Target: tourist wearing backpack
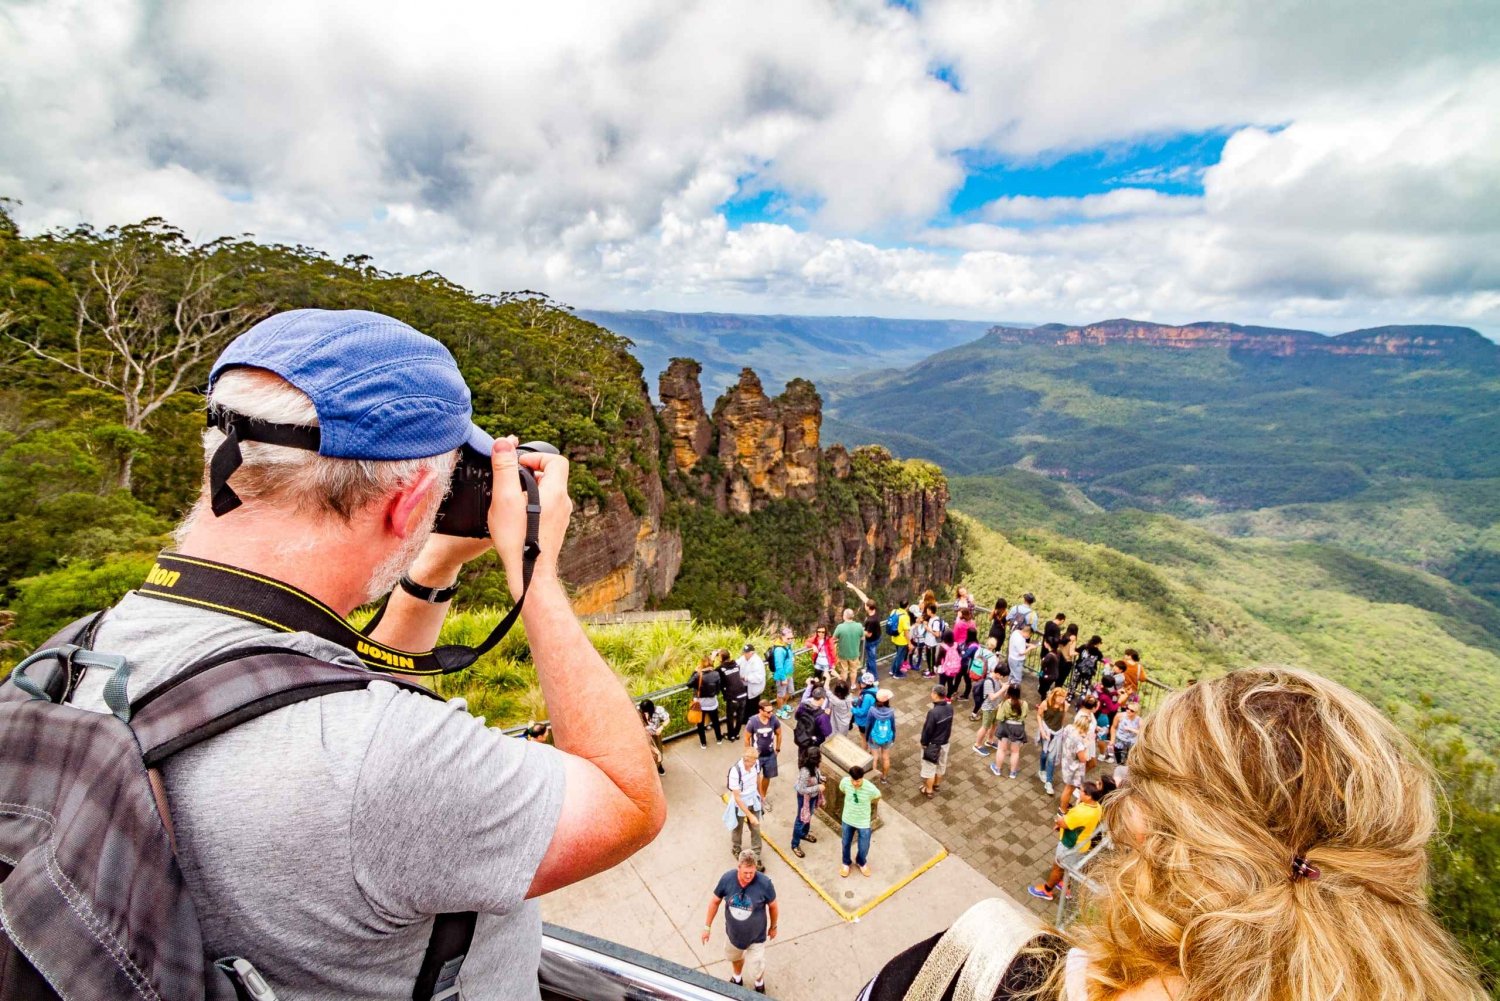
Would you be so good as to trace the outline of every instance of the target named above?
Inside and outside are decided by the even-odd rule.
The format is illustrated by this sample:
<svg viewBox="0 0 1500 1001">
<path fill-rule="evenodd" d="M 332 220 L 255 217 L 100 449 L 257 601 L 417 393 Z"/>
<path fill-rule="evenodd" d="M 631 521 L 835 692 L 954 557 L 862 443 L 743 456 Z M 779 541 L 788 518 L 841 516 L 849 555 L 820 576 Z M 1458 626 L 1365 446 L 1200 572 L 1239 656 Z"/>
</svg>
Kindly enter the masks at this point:
<svg viewBox="0 0 1500 1001">
<path fill-rule="evenodd" d="M 876 703 L 870 712 L 869 748 L 874 758 L 873 766 L 876 774 L 882 778 L 888 776 L 890 771 L 890 749 L 896 738 L 895 714 L 890 704 L 894 694 L 888 689 L 881 689 L 877 692 Z"/>
<path fill-rule="evenodd" d="M 985 681 L 1000 663 L 997 653 L 997 641 L 991 637 L 986 639 L 983 645 L 974 647 L 966 672 L 967 678 L 971 683 L 973 699 L 973 710 L 970 717 L 971 722 L 979 719 L 984 698 L 983 687 Z"/>
<path fill-rule="evenodd" d="M 1021 697 L 1021 688 L 1019 684 L 1012 683 L 1007 690 L 1005 699 L 999 702 L 996 729 L 999 740 L 994 762 L 990 766 L 990 771 L 997 777 L 1001 776 L 1003 763 L 1008 750 L 1010 758 L 1008 777 L 1014 780 L 1018 775 L 1018 762 L 1020 749 L 1027 741 L 1025 722 L 1030 707 Z"/>
<path fill-rule="evenodd" d="M 869 751 L 869 745 L 870 711 L 875 705 L 877 681 L 874 674 L 867 672 L 860 678 L 860 689 L 856 694 L 851 706 L 851 726 L 860 733 L 863 746 Z"/>
<path fill-rule="evenodd" d="M 799 705 L 794 716 L 793 739 L 799 748 L 822 745 L 832 735 L 832 723 L 827 708 L 827 692 L 820 687 L 812 690 L 808 699 Z"/>
<path fill-rule="evenodd" d="M 943 633 L 937 649 L 937 672 L 941 684 L 947 693 L 947 697 L 951 700 L 956 692 L 963 673 L 962 666 L 962 656 L 953 632 L 949 630 Z"/>
<path fill-rule="evenodd" d="M 575 619 L 556 567 L 571 513 L 566 458 L 491 440 L 471 424 L 470 396 L 448 349 L 400 321 L 365 311 L 292 310 L 259 322 L 226 347 L 208 377 L 210 470 L 173 553 L 162 553 L 146 580 L 107 611 L 61 636 L 80 650 L 18 666 L 0 689 L 0 798 L 12 804 L 0 818 L 4 912 L 0 968 L 31 980 L 18 997 L 202 999 L 235 995 L 228 979 L 288 998 L 429 998 L 456 988 L 460 965 L 465 998 L 536 998 L 542 931 L 536 897 L 611 867 L 656 836 L 666 805 L 635 705 Z M 557 746 L 510 738 L 412 684 L 368 666 L 442 669 L 442 656 L 476 656 L 470 647 L 433 648 L 464 563 L 496 549 L 542 679 Z M 468 512 L 444 506 L 458 450 L 490 468 L 489 539 L 427 533 L 461 524 Z M 381 622 L 362 637 L 344 617 L 390 592 Z M 455 503 L 475 497 L 460 484 Z"/>
<path fill-rule="evenodd" d="M 814 673 L 819 676 L 820 682 L 827 682 L 829 673 L 834 670 L 836 662 L 836 651 L 835 646 L 826 626 L 818 625 L 803 647 L 812 655 Z"/>
<path fill-rule="evenodd" d="M 889 611 L 884 628 L 895 649 L 895 653 L 891 669 L 891 678 L 900 678 L 909 669 L 908 662 L 910 651 L 910 631 L 912 619 L 905 607 L 906 598 L 903 598 L 901 604 Z"/>
</svg>

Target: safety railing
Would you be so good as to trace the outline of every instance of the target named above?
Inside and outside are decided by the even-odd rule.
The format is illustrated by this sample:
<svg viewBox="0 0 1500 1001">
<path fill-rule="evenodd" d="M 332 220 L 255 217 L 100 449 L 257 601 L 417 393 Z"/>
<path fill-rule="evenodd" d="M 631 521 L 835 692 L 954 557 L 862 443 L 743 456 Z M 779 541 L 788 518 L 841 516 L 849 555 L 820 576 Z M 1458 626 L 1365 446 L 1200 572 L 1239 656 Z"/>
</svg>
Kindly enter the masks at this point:
<svg viewBox="0 0 1500 1001">
<path fill-rule="evenodd" d="M 594 936 L 545 923 L 538 976 L 541 1001 L 736 1001 L 760 997 L 743 987 Z"/>
<path fill-rule="evenodd" d="M 1098 837 L 1097 845 L 1075 863 L 1065 862 L 1059 864 L 1065 876 L 1056 893 L 1057 911 L 1055 921 L 1056 927 L 1063 928 L 1077 913 L 1077 901 L 1073 892 L 1075 888 L 1086 887 L 1093 893 L 1102 892 L 1102 884 L 1087 875 L 1086 868 L 1099 855 L 1113 846 L 1108 832 L 1102 832 Z"/>
</svg>

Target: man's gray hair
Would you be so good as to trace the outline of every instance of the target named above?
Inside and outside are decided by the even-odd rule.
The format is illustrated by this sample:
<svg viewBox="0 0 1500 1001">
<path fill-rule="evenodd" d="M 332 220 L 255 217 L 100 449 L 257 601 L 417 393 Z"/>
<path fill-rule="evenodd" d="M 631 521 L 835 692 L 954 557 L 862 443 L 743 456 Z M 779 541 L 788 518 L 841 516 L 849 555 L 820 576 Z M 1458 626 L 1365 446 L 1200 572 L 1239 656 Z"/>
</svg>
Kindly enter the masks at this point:
<svg viewBox="0 0 1500 1001">
<path fill-rule="evenodd" d="M 243 442 L 240 446 L 244 461 L 232 477 L 233 488 L 247 506 L 259 502 L 295 514 L 333 515 L 346 523 L 354 513 L 375 500 L 413 481 L 425 469 L 431 469 L 440 483 L 447 483 L 457 460 L 457 450 L 427 458 L 393 461 L 357 460 L 327 457 L 311 451 L 257 442 Z M 286 381 L 266 370 L 237 368 L 222 373 L 208 398 L 209 406 L 218 404 L 238 413 L 276 423 L 317 427 L 317 411 L 308 397 Z M 206 468 L 225 436 L 213 427 L 202 434 Z M 203 506 L 201 502 L 179 529 L 179 538 Z"/>
<path fill-rule="evenodd" d="M 758 865 L 758 861 L 755 854 L 754 850 L 746 848 L 741 850 L 738 856 L 738 864 L 754 864 Z"/>
</svg>

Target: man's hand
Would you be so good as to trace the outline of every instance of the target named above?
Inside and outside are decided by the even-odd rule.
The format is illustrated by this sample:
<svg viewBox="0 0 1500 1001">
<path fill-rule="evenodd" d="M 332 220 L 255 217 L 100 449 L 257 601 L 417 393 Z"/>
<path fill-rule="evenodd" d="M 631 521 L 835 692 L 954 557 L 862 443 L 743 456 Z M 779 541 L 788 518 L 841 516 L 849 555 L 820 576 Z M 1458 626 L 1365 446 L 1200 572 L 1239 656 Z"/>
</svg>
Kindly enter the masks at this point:
<svg viewBox="0 0 1500 1001">
<path fill-rule="evenodd" d="M 768 939 L 774 940 L 777 936 L 777 928 L 775 925 L 771 925 L 768 929 Z"/>
<path fill-rule="evenodd" d="M 494 486 L 489 518 L 491 538 L 505 570 L 513 598 L 519 598 L 522 591 L 523 550 L 525 545 L 527 496 L 519 480 L 518 466 L 524 465 L 536 474 L 540 504 L 539 549 L 533 572 L 534 578 L 556 579 L 559 553 L 571 515 L 572 503 L 567 491 L 569 464 L 564 456 L 530 452 L 521 454 L 516 451 L 516 437 L 511 436 L 496 441 L 492 456 Z"/>
<path fill-rule="evenodd" d="M 701 943 L 705 945 L 709 942 L 710 936 L 710 928 L 705 927 L 701 935 Z"/>
<path fill-rule="evenodd" d="M 756 814 L 752 812 L 746 812 L 746 819 L 751 827 L 759 827 L 760 821 Z"/>
<path fill-rule="evenodd" d="M 408 572 L 409 576 L 419 584 L 427 587 L 440 588 L 452 585 L 464 565 L 488 552 L 492 547 L 492 540 L 452 536 L 433 533 L 429 537 Z"/>
</svg>

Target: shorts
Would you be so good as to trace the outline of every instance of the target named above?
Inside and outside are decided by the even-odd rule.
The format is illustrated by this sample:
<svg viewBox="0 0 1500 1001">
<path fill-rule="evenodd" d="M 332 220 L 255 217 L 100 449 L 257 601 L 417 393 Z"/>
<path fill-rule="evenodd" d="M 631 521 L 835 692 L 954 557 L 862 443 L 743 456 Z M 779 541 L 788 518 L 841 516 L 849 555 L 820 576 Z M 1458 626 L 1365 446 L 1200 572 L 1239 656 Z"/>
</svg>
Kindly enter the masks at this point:
<svg viewBox="0 0 1500 1001">
<path fill-rule="evenodd" d="M 1084 857 L 1084 852 L 1077 847 L 1066 847 L 1060 839 L 1055 848 L 1054 857 L 1055 862 L 1060 865 L 1070 865 L 1076 868 Z"/>
<path fill-rule="evenodd" d="M 1006 720 L 1001 723 L 998 732 L 999 738 L 1018 744 L 1024 744 L 1028 741 L 1024 722 L 1017 720 Z"/>
<path fill-rule="evenodd" d="M 764 979 L 766 941 L 753 943 L 743 950 L 726 941 L 726 957 L 732 962 L 744 962 L 743 974 L 746 982 L 752 984 Z"/>
<path fill-rule="evenodd" d="M 981 728 L 989 728 L 994 724 L 997 716 L 997 709 L 985 709 L 981 711 Z"/>
<path fill-rule="evenodd" d="M 785 679 L 777 679 L 775 682 L 775 689 L 777 697 L 784 698 L 788 698 L 793 695 L 794 685 L 794 679 L 789 678 Z"/>
<path fill-rule="evenodd" d="M 764 778 L 770 779 L 778 776 L 777 757 L 774 753 L 759 756 L 759 767 Z"/>
<path fill-rule="evenodd" d="M 920 766 L 920 776 L 923 780 L 945 775 L 948 765 L 950 745 L 944 744 L 941 748 L 938 761 L 934 763 L 922 758 Z"/>
</svg>

